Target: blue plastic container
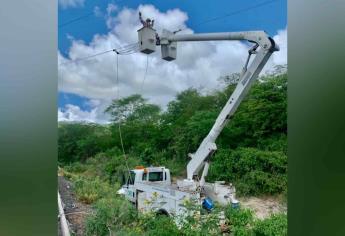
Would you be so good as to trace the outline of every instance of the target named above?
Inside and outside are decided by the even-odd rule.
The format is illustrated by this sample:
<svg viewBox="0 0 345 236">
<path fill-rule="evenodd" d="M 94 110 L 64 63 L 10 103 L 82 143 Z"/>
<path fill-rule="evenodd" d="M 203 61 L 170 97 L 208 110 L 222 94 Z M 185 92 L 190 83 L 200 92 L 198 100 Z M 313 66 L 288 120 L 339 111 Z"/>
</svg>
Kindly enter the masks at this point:
<svg viewBox="0 0 345 236">
<path fill-rule="evenodd" d="M 209 198 L 205 198 L 202 204 L 202 205 L 205 209 L 210 211 L 211 210 L 214 208 L 214 205 L 213 201 Z"/>
</svg>

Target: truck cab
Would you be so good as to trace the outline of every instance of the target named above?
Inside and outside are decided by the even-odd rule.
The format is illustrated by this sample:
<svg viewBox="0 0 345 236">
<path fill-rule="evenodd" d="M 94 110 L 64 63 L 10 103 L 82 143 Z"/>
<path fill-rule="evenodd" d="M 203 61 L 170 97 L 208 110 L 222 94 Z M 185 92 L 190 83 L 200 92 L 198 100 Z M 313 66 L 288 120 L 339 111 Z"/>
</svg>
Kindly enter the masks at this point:
<svg viewBox="0 0 345 236">
<path fill-rule="evenodd" d="M 137 184 L 143 184 L 152 183 L 152 185 L 163 186 L 167 186 L 171 185 L 171 181 L 170 170 L 164 167 L 150 167 L 138 166 L 134 168 L 136 169 L 131 170 L 128 175 L 125 183 L 119 191 L 119 193 L 124 194 L 127 199 L 133 203 L 137 203 Z"/>
</svg>

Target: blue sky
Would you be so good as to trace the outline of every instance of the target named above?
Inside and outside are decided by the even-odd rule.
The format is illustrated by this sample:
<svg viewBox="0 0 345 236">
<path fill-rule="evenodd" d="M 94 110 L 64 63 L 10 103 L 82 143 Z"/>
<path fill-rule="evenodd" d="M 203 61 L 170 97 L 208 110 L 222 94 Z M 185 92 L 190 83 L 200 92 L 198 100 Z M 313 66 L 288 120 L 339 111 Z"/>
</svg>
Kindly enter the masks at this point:
<svg viewBox="0 0 345 236">
<path fill-rule="evenodd" d="M 173 13 L 166 12 L 173 9 L 179 9 L 176 16 L 183 13 L 189 19 L 182 22 L 184 24 L 195 33 L 210 32 L 244 31 L 249 30 L 264 30 L 271 36 L 278 35 L 280 31 L 286 29 L 287 23 L 287 4 L 285 0 L 281 0 L 273 1 L 269 4 L 248 10 L 241 13 L 199 25 L 200 22 L 263 3 L 268 1 L 262 0 L 258 1 L 248 0 L 235 1 L 233 0 L 205 1 L 189 0 L 149 1 L 127 0 L 110 1 L 102 0 L 59 0 L 59 26 L 67 22 L 81 16 L 90 15 L 82 19 L 61 27 L 59 27 L 58 46 L 60 57 L 67 61 L 71 55 L 76 57 L 78 49 L 85 47 L 85 51 L 94 50 L 98 53 L 97 48 L 102 48 L 100 40 L 95 41 L 95 35 L 98 35 L 110 38 L 110 33 L 114 38 L 119 37 L 120 27 L 116 28 L 117 23 L 124 21 L 125 17 L 120 18 L 118 15 L 125 15 L 124 9 L 128 8 L 133 10 L 138 9 L 138 5 L 153 5 L 154 9 L 160 13 L 167 14 L 174 19 Z M 59 75 L 59 90 L 58 103 L 60 115 L 72 107 L 76 113 L 83 113 L 84 119 L 99 104 L 105 105 L 108 100 L 96 93 L 88 93 L 86 87 L 91 86 L 96 89 L 99 85 L 98 91 L 103 87 L 94 81 L 85 87 L 86 90 L 78 89 L 77 79 L 73 82 L 73 78 L 80 78 L 76 75 L 73 77 L 69 70 L 77 73 L 78 68 L 71 66 L 62 69 L 64 72 Z M 87 72 L 97 77 L 108 73 L 106 68 L 102 74 L 98 74 L 94 71 Z M 107 14 L 107 7 L 109 10 L 109 4 L 116 6 L 116 10 Z M 107 25 L 107 20 L 115 19 L 113 25 Z M 176 85 L 176 91 L 180 91 L 183 86 Z M 94 121 L 98 121 L 95 117 L 85 120 Z M 100 109 L 95 112 L 102 117 Z M 166 103 L 172 97 L 164 99 Z M 122 42 L 124 45 L 126 40 L 125 36 Z M 147 97 L 154 96 L 148 92 Z M 81 72 L 86 67 L 80 67 Z M 72 114 L 65 114 L 65 118 Z M 138 29 L 133 28 L 133 33 Z M 79 53 L 84 56 L 88 54 Z M 195 84 L 189 83 L 188 86 Z"/>
</svg>

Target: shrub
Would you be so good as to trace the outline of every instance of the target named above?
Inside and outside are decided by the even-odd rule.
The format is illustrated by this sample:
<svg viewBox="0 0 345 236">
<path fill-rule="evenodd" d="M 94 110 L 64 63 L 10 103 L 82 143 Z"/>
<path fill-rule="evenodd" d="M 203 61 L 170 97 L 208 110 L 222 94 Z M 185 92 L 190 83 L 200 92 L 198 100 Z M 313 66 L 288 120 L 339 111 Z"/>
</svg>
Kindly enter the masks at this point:
<svg viewBox="0 0 345 236">
<path fill-rule="evenodd" d="M 95 205 L 94 208 L 95 211 L 93 215 L 89 216 L 86 221 L 86 235 L 96 235 L 98 236 L 109 235 L 109 230 L 114 231 L 121 229 L 126 226 L 134 223 L 137 219 L 137 213 L 134 207 L 126 200 L 120 197 L 113 197 L 99 200 Z"/>
<path fill-rule="evenodd" d="M 260 220 L 255 223 L 254 230 L 255 235 L 260 236 L 286 236 L 287 234 L 287 218 L 286 214 L 276 214 L 274 215 L 273 215 L 269 218 L 262 220 Z"/>
<path fill-rule="evenodd" d="M 181 235 L 191 236 L 195 235 L 199 236 L 214 235 L 218 235 L 222 232 L 219 224 L 220 222 L 220 212 L 222 208 L 216 204 L 211 212 L 206 211 L 201 205 L 194 201 L 187 201 L 183 204 L 186 210 L 184 215 L 176 216 L 174 220 L 178 223 Z"/>
<path fill-rule="evenodd" d="M 139 159 L 128 155 L 127 164 L 126 163 L 125 157 L 121 156 L 114 156 L 108 159 L 104 166 L 104 170 L 103 170 L 106 174 L 107 178 L 112 182 L 115 182 L 120 183 L 123 181 L 122 176 L 128 174 L 128 169 L 132 169 L 137 165 L 138 165 L 142 164 Z M 128 163 L 128 167 L 127 166 Z"/>
<path fill-rule="evenodd" d="M 87 170 L 85 169 L 87 169 L 85 165 L 79 162 L 75 162 L 69 165 L 64 167 L 68 172 L 81 173 L 85 171 Z"/>
<path fill-rule="evenodd" d="M 175 236 L 181 235 L 181 234 L 178 228 L 173 220 L 173 218 L 165 216 L 152 214 L 150 214 L 142 216 L 140 221 L 142 224 L 141 226 L 146 233 L 145 234 L 145 235 L 152 236 L 160 235 L 161 236 Z"/>
<path fill-rule="evenodd" d="M 254 148 L 238 148 L 238 149 L 231 151 L 227 149 L 223 149 L 217 152 L 210 168 L 208 180 L 212 181 L 219 180 L 223 180 L 234 183 L 239 193 L 245 195 L 275 194 L 283 192 L 287 187 L 287 156 L 281 152 L 264 151 Z"/>
<path fill-rule="evenodd" d="M 94 202 L 102 197 L 113 196 L 117 195 L 116 194 L 115 190 L 117 190 L 119 186 L 118 185 L 114 186 L 110 186 L 107 182 L 103 182 L 97 177 L 94 179 L 88 179 L 80 177 L 77 177 L 74 181 L 75 190 L 77 198 L 81 201 L 87 204 L 93 203 Z"/>
<path fill-rule="evenodd" d="M 286 156 L 287 152 L 287 135 L 283 133 L 283 134 L 276 135 L 272 135 L 271 137 L 264 139 L 260 139 L 258 142 L 258 148 L 263 150 L 274 151 L 280 151 L 284 153 Z"/>
<path fill-rule="evenodd" d="M 228 206 L 225 211 L 225 215 L 229 225 L 230 229 L 234 236 L 243 236 L 250 235 L 252 234 L 251 227 L 252 224 L 254 219 L 253 216 L 253 212 L 248 209 L 237 209 L 233 208 L 230 206 Z"/>
<path fill-rule="evenodd" d="M 87 123 L 60 123 L 58 129 L 58 153 L 59 151 L 58 159 L 60 163 L 68 164 L 77 161 L 84 161 L 97 153 L 107 149 L 113 146 L 113 141 L 111 137 L 111 133 L 108 127 L 103 125 Z"/>
</svg>

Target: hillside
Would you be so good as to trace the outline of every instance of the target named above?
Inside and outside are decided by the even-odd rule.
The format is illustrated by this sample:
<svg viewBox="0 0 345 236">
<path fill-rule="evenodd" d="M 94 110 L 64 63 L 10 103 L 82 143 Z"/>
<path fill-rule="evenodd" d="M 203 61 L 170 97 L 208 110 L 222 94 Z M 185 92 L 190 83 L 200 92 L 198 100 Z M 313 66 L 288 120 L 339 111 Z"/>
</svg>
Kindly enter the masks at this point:
<svg viewBox="0 0 345 236">
<path fill-rule="evenodd" d="M 115 193 L 128 169 L 138 165 L 163 165 L 170 168 L 173 176 L 184 178 L 185 168 L 189 160 L 187 154 L 195 151 L 212 126 L 214 121 L 236 85 L 229 83 L 223 90 L 204 95 L 194 89 L 189 89 L 178 94 L 175 100 L 169 103 L 166 111 L 162 111 L 160 107 L 149 102 L 137 94 L 113 102 L 106 110 L 112 117 L 112 123 L 108 125 L 81 123 L 59 123 L 59 165 L 63 167 L 62 174 L 71 179 L 75 183 L 76 195 L 84 202 L 95 206 L 96 214 L 89 218 L 89 234 L 106 235 L 109 227 L 113 229 L 119 226 L 124 233 L 159 232 L 160 227 L 145 217 L 145 222 L 150 221 L 152 226 L 145 225 L 142 219 L 132 212 L 131 206 L 125 206 L 123 201 L 114 197 Z M 287 184 L 287 73 L 272 75 L 267 75 L 256 82 L 228 125 L 224 130 L 217 141 L 218 150 L 212 159 L 207 181 L 223 180 L 234 184 L 239 195 L 245 197 L 273 197 L 286 202 Z M 248 235 L 251 231 L 263 233 L 260 235 L 276 235 L 268 232 L 286 232 L 286 215 L 279 215 L 263 220 L 254 219 L 251 212 L 245 210 L 235 213 L 227 209 L 228 219 L 236 219 L 236 214 L 241 214 L 240 218 L 246 222 L 229 222 L 229 226 L 236 235 Z M 181 235 L 180 231 L 170 224 L 171 235 Z M 121 206 L 121 210 L 128 213 L 119 218 L 117 211 L 112 209 Z M 115 221 L 104 227 L 104 222 L 109 220 L 106 216 Z M 121 130 L 122 142 L 121 142 L 119 130 Z M 196 235 L 191 232 L 184 235 Z M 183 232 L 189 232 L 186 228 Z"/>
</svg>

